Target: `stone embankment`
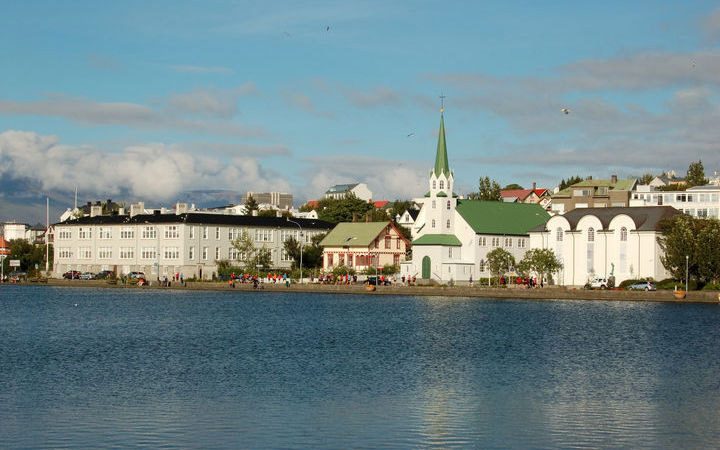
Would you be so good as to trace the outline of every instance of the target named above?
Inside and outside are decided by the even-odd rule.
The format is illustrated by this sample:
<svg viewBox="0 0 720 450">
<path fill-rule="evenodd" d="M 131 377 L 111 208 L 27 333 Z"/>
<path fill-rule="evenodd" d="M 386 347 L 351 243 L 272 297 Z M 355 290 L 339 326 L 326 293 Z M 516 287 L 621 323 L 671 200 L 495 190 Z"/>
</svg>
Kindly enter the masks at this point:
<svg viewBox="0 0 720 450">
<path fill-rule="evenodd" d="M 236 283 L 234 289 L 226 282 L 187 282 L 183 285 L 179 282 L 172 282 L 170 287 L 158 286 L 156 282 L 140 287 L 135 284 L 112 283 L 105 280 L 64 280 L 51 279 L 41 282 L 27 282 L 21 284 L 30 285 L 113 288 L 132 289 L 167 289 L 232 291 L 240 293 L 279 292 L 334 294 L 406 295 L 425 296 L 469 297 L 488 299 L 570 300 L 595 300 L 692 303 L 720 303 L 718 291 L 689 291 L 685 299 L 679 300 L 674 297 L 672 291 L 664 290 L 653 291 L 589 290 L 551 286 L 529 289 L 521 287 L 492 288 L 476 286 L 404 286 L 400 285 L 386 286 L 378 286 L 375 291 L 368 291 L 363 284 L 348 285 L 320 284 L 292 284 L 288 287 L 283 283 L 263 283 L 260 289 L 255 289 L 252 284 Z"/>
</svg>

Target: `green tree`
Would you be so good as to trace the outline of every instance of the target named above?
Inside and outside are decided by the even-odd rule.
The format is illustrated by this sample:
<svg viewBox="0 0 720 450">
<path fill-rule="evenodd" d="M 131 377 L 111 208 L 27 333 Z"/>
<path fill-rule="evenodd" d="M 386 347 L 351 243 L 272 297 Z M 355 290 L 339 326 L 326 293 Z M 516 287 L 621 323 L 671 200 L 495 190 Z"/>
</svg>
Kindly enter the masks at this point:
<svg viewBox="0 0 720 450">
<path fill-rule="evenodd" d="M 720 221 L 714 218 L 709 219 L 696 219 L 698 227 L 696 238 L 696 257 L 698 264 L 698 277 L 705 282 L 709 282 L 716 283 L 720 282 Z"/>
<path fill-rule="evenodd" d="M 245 202 L 244 205 L 244 209 L 245 215 L 252 215 L 253 211 L 257 211 L 259 210 L 259 206 L 257 202 L 253 197 L 252 195 L 248 195 L 248 197 Z"/>
<path fill-rule="evenodd" d="M 661 235 L 656 239 L 662 251 L 660 259 L 664 267 L 671 273 L 673 277 L 679 280 L 684 280 L 686 271 L 686 255 L 687 259 L 689 277 L 698 279 L 700 270 L 697 252 L 697 236 L 699 229 L 697 220 L 691 216 L 683 214 L 679 214 L 669 219 L 665 219 L 660 222 Z"/>
<path fill-rule="evenodd" d="M 530 249 L 525 255 L 520 265 L 526 267 L 530 270 L 535 272 L 543 279 L 550 279 L 552 274 L 557 272 L 563 268 L 562 263 L 557 258 L 552 250 L 546 249 Z"/>
<path fill-rule="evenodd" d="M 568 180 L 562 179 L 559 185 L 559 190 L 562 190 L 582 181 L 583 181 L 583 178 L 578 175 L 574 176 L 572 176 L 567 179 Z"/>
<path fill-rule="evenodd" d="M 34 273 L 36 263 L 40 271 L 45 269 L 45 260 L 46 254 L 45 245 L 35 245 L 28 242 L 24 239 L 15 239 L 8 242 L 10 254 L 4 259 L 3 263 L 4 273 L 6 274 L 10 272 L 9 260 L 20 260 L 20 270 L 25 272 L 29 275 Z M 53 265 L 53 248 L 51 244 L 49 250 L 50 255 L 49 268 L 52 269 Z"/>
<path fill-rule="evenodd" d="M 689 165 L 686 176 L 686 182 L 688 187 L 699 186 L 705 185 L 709 182 L 705 177 L 704 168 L 701 160 L 697 161 L 699 162 L 694 162 Z"/>
<path fill-rule="evenodd" d="M 654 174 L 646 173 L 641 176 L 637 177 L 638 183 L 638 184 L 643 185 L 647 185 L 655 178 Z"/>
<path fill-rule="evenodd" d="M 300 256 L 301 252 L 300 248 L 300 244 L 298 240 L 291 236 L 292 237 L 287 238 L 283 244 L 284 251 L 293 261 L 292 268 L 299 267 Z"/>
<path fill-rule="evenodd" d="M 501 189 L 499 184 L 495 181 L 490 179 L 490 178 L 486 176 L 479 178 L 479 183 L 478 192 L 470 194 L 469 199 L 480 200 L 499 201 L 501 200 L 500 191 Z"/>
<path fill-rule="evenodd" d="M 371 213 L 371 219 L 375 217 L 375 209 L 373 204 L 357 198 L 357 197 L 351 194 L 342 199 L 324 198 L 319 202 L 318 211 L 318 219 L 332 223 L 351 222 L 355 216 L 358 220 L 362 220 L 366 214 Z M 382 216 L 386 215 L 383 212 Z"/>
<path fill-rule="evenodd" d="M 511 267 L 515 266 L 515 259 L 513 255 L 503 248 L 498 247 L 487 254 L 487 263 L 491 274 L 498 274 L 498 276 L 506 271 Z"/>
<path fill-rule="evenodd" d="M 299 212 L 311 212 L 314 208 L 308 203 L 306 203 L 299 208 Z"/>
<path fill-rule="evenodd" d="M 236 239 L 232 241 L 232 245 L 239 253 L 239 260 L 245 264 L 245 269 L 251 271 L 256 268 L 254 263 L 256 254 L 256 249 L 254 243 L 254 241 L 249 232 L 242 230 L 240 234 Z"/>
<path fill-rule="evenodd" d="M 414 204 L 411 200 L 396 200 L 391 203 L 388 209 L 388 213 L 394 218 L 396 215 L 400 215 L 404 213 L 404 212 L 413 208 Z"/>
<path fill-rule="evenodd" d="M 311 237 L 311 245 L 303 245 L 303 265 L 309 268 L 317 268 L 322 267 L 323 261 L 323 249 L 319 244 L 326 235 L 326 233 L 322 234 L 318 234 Z"/>
<path fill-rule="evenodd" d="M 502 190 L 520 190 L 524 189 L 523 187 L 516 183 L 512 183 L 505 186 Z"/>
<path fill-rule="evenodd" d="M 260 217 L 275 217 L 278 215 L 277 214 L 276 210 L 270 209 L 268 210 L 259 210 L 257 215 Z"/>
</svg>

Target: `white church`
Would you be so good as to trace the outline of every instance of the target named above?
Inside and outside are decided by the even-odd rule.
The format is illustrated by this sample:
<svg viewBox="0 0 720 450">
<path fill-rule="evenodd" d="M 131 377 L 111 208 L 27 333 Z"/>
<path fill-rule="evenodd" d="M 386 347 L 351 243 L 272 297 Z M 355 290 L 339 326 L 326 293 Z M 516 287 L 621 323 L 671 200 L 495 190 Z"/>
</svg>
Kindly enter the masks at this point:
<svg viewBox="0 0 720 450">
<path fill-rule="evenodd" d="M 429 190 L 419 202 L 423 205 L 413 226 L 412 259 L 401 264 L 401 275 L 442 283 L 467 281 L 491 275 L 486 263 L 486 254 L 500 246 L 511 253 L 517 261 L 521 260 L 530 246 L 528 231 L 543 224 L 551 217 L 540 205 L 460 199 L 453 191 L 454 177 L 448 162 L 444 124 L 444 113 L 442 109 L 435 163 L 428 180 Z"/>
</svg>

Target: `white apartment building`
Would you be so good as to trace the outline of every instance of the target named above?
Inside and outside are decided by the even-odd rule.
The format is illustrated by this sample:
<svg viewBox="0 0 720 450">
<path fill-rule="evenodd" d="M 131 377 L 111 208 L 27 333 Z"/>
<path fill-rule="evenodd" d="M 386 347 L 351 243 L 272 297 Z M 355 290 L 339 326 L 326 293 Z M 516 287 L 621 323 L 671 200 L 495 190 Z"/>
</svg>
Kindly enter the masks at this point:
<svg viewBox="0 0 720 450">
<path fill-rule="evenodd" d="M 289 269 L 292 261 L 283 249 L 283 243 L 290 237 L 300 240 L 300 229 L 304 245 L 309 245 L 313 236 L 328 232 L 333 224 L 318 220 L 293 218 L 291 222 L 282 217 L 269 217 L 183 212 L 162 215 L 158 212 L 153 214 L 117 215 L 91 215 L 54 224 L 54 276 L 59 277 L 68 270 L 89 271 L 111 270 L 119 275 L 141 270 L 151 279 L 164 275 L 182 273 L 187 278 L 211 279 L 217 272 L 217 261 L 226 260 L 233 264 L 241 265 L 242 257 L 231 243 L 246 230 L 253 238 L 257 247 L 265 246 L 271 251 L 271 268 Z"/>
<path fill-rule="evenodd" d="M 693 187 L 683 191 L 657 191 L 651 186 L 647 185 L 637 186 L 637 191 L 632 193 L 630 201 L 630 207 L 647 206 L 671 206 L 680 211 L 691 216 L 702 218 L 712 217 L 716 218 L 720 218 L 720 186 L 713 185 L 699 186 Z"/>
</svg>

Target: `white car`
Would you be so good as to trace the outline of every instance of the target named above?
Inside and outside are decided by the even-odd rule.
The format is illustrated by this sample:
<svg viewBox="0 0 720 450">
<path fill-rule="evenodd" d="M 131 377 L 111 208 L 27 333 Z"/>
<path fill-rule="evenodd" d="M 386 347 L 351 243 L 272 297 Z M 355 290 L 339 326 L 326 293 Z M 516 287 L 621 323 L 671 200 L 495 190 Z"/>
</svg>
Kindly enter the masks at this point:
<svg viewBox="0 0 720 450">
<path fill-rule="evenodd" d="M 596 278 L 589 282 L 591 288 L 596 289 L 607 289 L 608 287 L 608 280 L 604 278 Z"/>
</svg>

